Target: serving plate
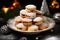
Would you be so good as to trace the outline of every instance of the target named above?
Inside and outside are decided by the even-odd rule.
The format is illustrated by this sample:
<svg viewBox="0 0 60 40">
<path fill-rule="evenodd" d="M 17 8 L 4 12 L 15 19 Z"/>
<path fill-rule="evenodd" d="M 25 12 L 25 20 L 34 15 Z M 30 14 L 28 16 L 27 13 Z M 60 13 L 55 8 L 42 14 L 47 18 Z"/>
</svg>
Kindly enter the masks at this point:
<svg viewBox="0 0 60 40">
<path fill-rule="evenodd" d="M 9 19 L 7 23 L 9 24 L 7 24 L 9 28 L 10 28 L 15 31 L 21 32 L 25 34 L 38 34 L 38 33 L 46 31 L 51 29 L 54 28 L 55 22 L 52 18 L 46 17 L 44 15 L 44 18 L 46 18 L 49 25 L 48 28 L 41 30 L 36 31 L 32 32 L 24 31 L 17 29 L 17 27 L 15 27 L 15 22 L 13 17 L 13 19 Z"/>
</svg>

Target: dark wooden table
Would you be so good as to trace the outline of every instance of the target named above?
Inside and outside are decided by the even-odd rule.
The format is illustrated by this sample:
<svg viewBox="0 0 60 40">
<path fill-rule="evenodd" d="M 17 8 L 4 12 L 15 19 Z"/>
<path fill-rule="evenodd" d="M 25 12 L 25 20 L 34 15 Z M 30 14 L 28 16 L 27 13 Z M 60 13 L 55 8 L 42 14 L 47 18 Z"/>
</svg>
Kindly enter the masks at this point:
<svg viewBox="0 0 60 40">
<path fill-rule="evenodd" d="M 12 31 L 8 34 L 4 34 L 0 33 L 0 40 L 60 40 L 60 24 L 58 23 L 56 23 L 55 27 L 53 29 L 43 32 L 40 33 L 35 35 L 29 35 L 18 32 L 14 31 L 10 29 Z"/>
</svg>

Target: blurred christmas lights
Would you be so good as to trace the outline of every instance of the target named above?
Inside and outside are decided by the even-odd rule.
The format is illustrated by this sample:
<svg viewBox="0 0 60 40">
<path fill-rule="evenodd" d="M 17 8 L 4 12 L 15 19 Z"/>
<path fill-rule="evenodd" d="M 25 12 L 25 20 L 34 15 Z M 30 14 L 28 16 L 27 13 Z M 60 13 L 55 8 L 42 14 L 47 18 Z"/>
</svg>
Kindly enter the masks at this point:
<svg viewBox="0 0 60 40">
<path fill-rule="evenodd" d="M 52 5 L 51 3 L 50 8 L 54 8 L 53 9 L 55 8 L 58 9 L 60 7 L 59 3 L 55 0 L 53 0 Z"/>
<path fill-rule="evenodd" d="M 16 0 L 14 0 L 13 5 L 15 7 L 21 7 L 20 3 Z"/>
<path fill-rule="evenodd" d="M 9 8 L 10 10 L 14 10 L 14 6 L 10 6 Z"/>
<path fill-rule="evenodd" d="M 10 8 L 4 7 L 1 9 L 5 12 L 3 13 L 7 13 L 9 9 Z"/>
</svg>

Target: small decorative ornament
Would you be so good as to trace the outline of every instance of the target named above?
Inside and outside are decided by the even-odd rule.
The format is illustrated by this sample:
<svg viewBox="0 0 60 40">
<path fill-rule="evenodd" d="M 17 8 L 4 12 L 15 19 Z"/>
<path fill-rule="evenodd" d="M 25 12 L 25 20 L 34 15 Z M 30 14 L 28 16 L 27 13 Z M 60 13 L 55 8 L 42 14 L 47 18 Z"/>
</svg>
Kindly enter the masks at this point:
<svg viewBox="0 0 60 40">
<path fill-rule="evenodd" d="M 44 14 L 42 15 L 46 16 L 49 16 L 50 14 L 48 6 L 46 0 L 43 0 L 41 8 L 41 10 Z"/>
<path fill-rule="evenodd" d="M 3 34 L 7 34 L 11 32 L 10 31 L 9 28 L 5 25 L 4 25 L 0 28 L 0 32 Z"/>
</svg>

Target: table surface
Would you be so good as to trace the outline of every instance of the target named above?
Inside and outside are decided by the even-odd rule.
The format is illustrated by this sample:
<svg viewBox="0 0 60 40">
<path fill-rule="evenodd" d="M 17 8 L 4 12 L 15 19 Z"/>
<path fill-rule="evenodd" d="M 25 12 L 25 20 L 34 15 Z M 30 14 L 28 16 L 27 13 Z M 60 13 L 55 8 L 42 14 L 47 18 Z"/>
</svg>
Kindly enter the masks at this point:
<svg viewBox="0 0 60 40">
<path fill-rule="evenodd" d="M 35 35 L 29 35 L 18 32 L 14 31 L 10 29 L 12 31 L 10 33 L 5 35 L 0 33 L 0 40 L 5 40 L 3 39 L 10 40 L 60 40 L 60 24 L 58 23 L 56 23 L 55 27 L 53 29 L 43 32 L 40 33 Z"/>
</svg>

